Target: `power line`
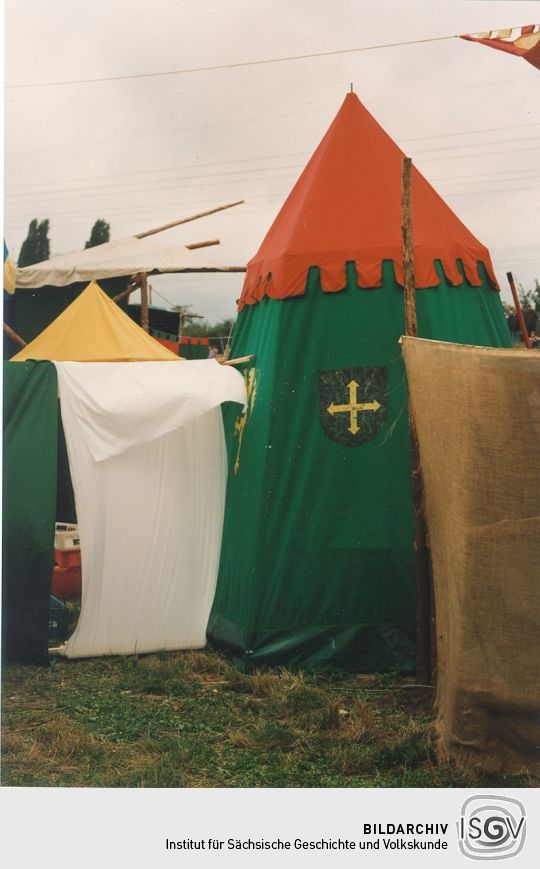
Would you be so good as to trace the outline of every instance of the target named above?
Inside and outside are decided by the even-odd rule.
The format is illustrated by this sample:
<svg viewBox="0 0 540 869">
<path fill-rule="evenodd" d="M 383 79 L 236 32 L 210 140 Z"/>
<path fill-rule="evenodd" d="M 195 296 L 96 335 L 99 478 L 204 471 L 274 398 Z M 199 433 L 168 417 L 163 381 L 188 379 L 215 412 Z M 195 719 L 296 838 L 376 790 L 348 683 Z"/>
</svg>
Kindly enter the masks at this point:
<svg viewBox="0 0 540 869">
<path fill-rule="evenodd" d="M 98 146 L 128 141 L 138 141 L 142 139 L 151 138 L 179 133 L 185 133 L 196 132 L 200 130 L 208 130 L 216 127 L 231 126 L 236 127 L 240 124 L 251 124 L 258 121 L 262 121 L 273 124 L 276 119 L 292 117 L 297 117 L 308 114 L 320 113 L 324 111 L 320 109 L 311 109 L 303 111 L 294 111 L 275 114 L 266 113 L 262 115 L 202 124 L 191 127 L 177 127 L 164 130 L 154 130 L 146 132 L 137 131 L 128 135 L 106 139 L 77 141 L 76 145 L 78 149 L 94 148 Z M 17 151 L 16 157 L 53 151 L 72 150 L 75 143 L 71 141 L 65 145 L 51 146 L 20 150 Z"/>
<path fill-rule="evenodd" d="M 296 111 L 272 115 L 267 114 L 251 118 L 239 118 L 232 120 L 186 128 L 176 128 L 142 133 L 138 131 L 136 135 L 132 134 L 105 140 L 77 141 L 76 145 L 79 150 L 92 149 L 99 145 L 118 143 L 124 141 L 138 141 L 144 138 L 154 138 L 158 136 L 179 133 L 194 132 L 201 129 L 209 129 L 215 127 L 228 126 L 261 121 L 272 123 L 276 118 L 291 117 L 308 114 L 319 114 L 324 110 L 318 109 L 311 109 L 300 112 Z M 443 93 L 472 89 L 492 88 L 500 85 L 528 80 L 526 76 L 519 76 L 511 79 L 497 80 L 487 82 L 464 85 L 432 91 L 421 91 L 414 94 L 407 94 L 396 97 L 379 97 L 366 101 L 366 105 L 375 104 L 392 99 L 412 99 L 418 97 L 422 98 L 434 94 L 439 96 Z M 15 155 L 11 155 L 10 159 L 23 158 L 27 155 L 54 151 L 71 150 L 74 145 L 73 141 L 64 145 L 18 150 Z M 515 126 L 529 126 L 529 124 Z M 499 129 L 506 129 L 509 127 L 503 127 Z"/>
<path fill-rule="evenodd" d="M 79 217 L 84 214 L 95 215 L 96 209 L 107 213 L 109 218 L 128 213 L 132 214 L 138 211 L 162 211 L 164 207 L 178 207 L 178 199 L 151 204 L 147 202 L 143 205 L 126 205 L 106 203 L 102 200 L 90 209 L 83 211 L 79 210 L 70 212 L 62 211 L 55 213 L 53 206 L 51 210 L 51 201 L 40 207 L 47 207 L 52 219 L 68 219 L 72 217 Z M 524 188 L 520 187 L 498 186 L 503 184 L 507 185 L 516 182 L 537 181 L 538 175 L 530 175 L 499 179 L 493 178 L 493 182 L 499 187 L 495 192 L 501 193 L 519 190 L 526 190 L 530 191 L 535 189 L 534 185 Z M 453 195 L 446 192 L 444 184 L 490 183 L 489 178 L 493 177 L 489 172 L 484 177 L 466 176 L 468 180 L 448 177 L 444 179 L 435 179 L 435 183 L 443 184 L 439 191 L 444 195 Z M 282 201 L 282 197 L 270 193 L 264 194 L 255 193 L 249 197 L 249 202 L 254 205 L 256 201 L 261 202 L 269 202 Z M 11 207 L 9 211 L 12 218 L 23 220 L 33 199 L 26 204 L 19 200 L 12 203 L 13 206 L 20 205 L 26 210 L 22 213 L 16 214 Z M 289 180 L 293 173 L 289 172 L 285 175 L 275 176 L 272 180 L 276 182 Z M 228 180 L 207 182 L 205 187 L 228 184 Z M 187 188 L 199 187 L 199 184 L 188 184 L 184 182 L 179 191 L 180 195 Z M 163 188 L 159 190 L 152 188 L 135 191 L 139 194 L 147 192 L 167 192 Z M 55 197 L 59 206 L 67 204 L 65 196 Z M 253 178 L 249 181 L 258 182 L 258 178 Z M 122 192 L 118 192 L 111 195 L 119 196 Z M 477 190 L 477 194 L 481 195 L 483 191 Z M 537 150 L 528 148 L 518 150 Z M 455 155 L 466 157 L 474 155 Z M 486 152 L 496 154 L 501 152 Z M 432 159 L 442 159 L 437 157 Z"/>
<path fill-rule="evenodd" d="M 402 141 L 407 142 L 420 141 L 437 138 L 447 138 L 473 134 L 482 134 L 492 132 L 507 130 L 512 130 L 522 128 L 527 128 L 533 126 L 540 126 L 540 122 L 531 122 L 523 124 L 511 124 L 499 127 L 489 128 L 477 128 L 463 131 L 437 134 L 419 137 L 405 139 Z"/>
<path fill-rule="evenodd" d="M 185 184 L 190 181 L 214 178 L 222 178 L 235 175 L 251 175 L 286 169 L 303 169 L 304 163 L 297 164 L 285 164 L 262 167 L 244 168 L 211 173 L 203 173 L 194 175 L 174 176 L 153 180 L 151 178 L 141 179 L 140 183 L 153 185 L 149 187 L 137 187 L 131 182 L 127 181 L 79 187 L 58 187 L 51 190 L 34 190 L 16 191 L 12 193 L 6 191 L 6 199 L 17 200 L 46 196 L 51 199 L 62 198 L 81 192 L 93 192 L 105 190 L 118 191 L 118 193 L 141 192 L 153 192 L 164 188 L 157 185 Z M 456 154 L 448 155 L 449 159 L 460 157 L 475 157 L 485 154 L 504 153 L 509 150 L 523 151 L 529 148 L 516 148 L 513 140 L 499 140 L 493 139 L 485 142 L 473 142 L 448 146 L 439 146 L 422 149 L 414 149 L 410 152 L 415 155 L 428 155 L 434 152 L 460 149 L 473 149 L 471 154 Z M 514 145 L 512 149 L 502 149 L 496 152 L 477 151 L 476 149 L 491 146 L 508 145 Z M 243 161 L 225 161 L 222 163 L 204 164 L 182 167 L 186 169 L 216 165 L 216 166 L 242 162 Z M 540 136 L 522 137 L 519 142 L 536 141 Z M 427 156 L 422 159 L 439 159 Z M 256 159 L 278 159 L 265 157 Z M 298 156 L 308 152 L 299 152 Z"/>
<path fill-rule="evenodd" d="M 165 167 L 161 169 L 141 170 L 134 172 L 109 174 L 101 176 L 89 176 L 77 178 L 73 178 L 57 181 L 48 181 L 28 183 L 13 186 L 13 188 L 41 186 L 45 185 L 68 184 L 84 181 L 95 182 L 101 179 L 105 180 L 126 177 L 134 177 L 157 173 L 181 171 L 254 162 L 265 160 L 275 160 L 309 155 L 310 151 L 303 151 L 240 159 L 188 164 Z M 48 190 L 16 190 L 9 192 L 12 188 L 6 187 L 6 196 L 27 196 L 35 193 L 41 195 L 56 192 L 68 191 L 77 189 L 82 190 L 92 190 L 112 186 L 108 184 L 94 185 L 82 188 L 64 188 Z M 139 183 L 169 183 L 180 179 L 176 176 L 155 179 L 149 178 L 141 178 Z M 239 171 L 253 172 L 258 171 L 268 171 L 273 168 L 279 169 L 279 166 L 247 168 Z M 113 186 L 128 186 L 134 182 L 126 181 Z M 217 172 L 212 175 L 229 174 Z M 187 180 L 192 177 L 203 177 L 201 176 L 188 176 Z"/>
<path fill-rule="evenodd" d="M 270 172 L 278 170 L 304 168 L 304 163 L 264 167 L 250 168 L 213 173 L 206 173 L 166 179 L 160 179 L 154 182 L 150 179 L 145 179 L 142 183 L 153 183 L 151 187 L 140 187 L 135 191 L 133 185 L 128 182 L 122 182 L 118 184 L 107 184 L 74 188 L 62 188 L 52 191 L 25 192 L 9 194 L 18 200 L 45 196 L 53 200 L 78 194 L 80 192 L 91 192 L 114 188 L 117 192 L 112 195 L 122 195 L 131 191 L 140 193 L 151 192 L 164 189 L 156 184 L 166 185 L 165 189 L 174 184 L 182 186 L 194 186 L 185 182 L 210 178 L 223 178 L 227 176 L 231 176 Z M 256 178 L 240 179 L 248 181 L 257 180 Z"/>
<path fill-rule="evenodd" d="M 139 213 L 147 216 L 154 213 L 162 214 L 165 209 L 177 207 L 178 201 L 167 201 L 151 205 L 147 202 L 143 205 L 121 205 L 101 207 L 97 209 L 107 214 L 107 218 L 111 220 L 122 220 L 123 216 L 133 216 Z M 474 196 L 478 198 L 486 194 L 502 196 L 509 193 L 521 192 L 534 193 L 538 186 L 531 185 L 527 187 L 498 187 L 494 190 L 488 189 L 455 190 L 439 188 L 440 194 L 445 198 Z M 47 208 L 50 219 L 57 224 L 65 223 L 74 224 L 87 224 L 83 216 L 95 217 L 97 206 L 90 210 L 64 211 L 55 212 L 52 208 Z M 283 196 L 258 197 L 250 197 L 250 202 L 258 200 L 263 209 L 252 210 L 248 209 L 241 215 L 236 215 L 236 219 L 249 219 L 256 214 L 267 214 L 276 210 L 272 203 L 278 203 L 278 207 L 283 203 Z M 6 221 L 23 223 L 29 219 L 28 205 L 25 211 L 17 213 L 10 209 L 5 215 Z M 526 181 L 529 179 L 515 178 L 507 181 Z M 264 202 L 268 203 L 268 207 L 264 208 Z M 288 176 L 280 176 L 285 180 Z M 449 179 L 450 185 L 454 179 Z M 528 207 L 529 213 L 532 208 Z"/>
<path fill-rule="evenodd" d="M 94 182 L 98 180 L 107 180 L 113 178 L 131 177 L 143 175 L 211 167 L 240 163 L 240 164 L 265 160 L 273 160 L 304 156 L 309 154 L 309 151 L 293 152 L 242 158 L 231 160 L 222 160 L 205 163 L 181 164 L 165 167 L 153 169 L 141 169 L 133 172 L 88 176 L 64 179 L 57 181 L 26 182 L 26 183 L 11 185 L 15 188 L 26 187 L 43 186 L 44 184 L 75 183 L 82 181 L 89 181 Z M 166 178 L 156 180 L 170 180 Z M 143 179 L 149 181 L 153 179 Z"/>
<path fill-rule="evenodd" d="M 475 154 L 452 154 L 441 156 L 429 157 L 431 156 L 424 156 L 421 158 L 423 162 L 430 162 L 443 160 L 460 159 L 475 159 L 479 157 L 488 156 L 500 155 L 511 152 L 512 153 L 530 151 L 539 151 L 539 146 L 529 146 L 524 148 L 505 148 L 498 151 L 491 151 L 479 152 Z"/>
<path fill-rule="evenodd" d="M 536 136 L 523 137 L 517 140 L 515 138 L 504 140 L 493 139 L 481 142 L 468 142 L 461 144 L 453 144 L 449 146 L 441 146 L 419 149 L 415 149 L 414 153 L 418 154 L 429 153 L 436 151 L 450 150 L 468 148 L 472 148 L 496 145 L 515 144 L 516 141 L 521 142 L 528 142 L 540 139 L 540 135 L 534 135 Z"/>
<path fill-rule="evenodd" d="M 460 198 L 468 196 L 474 196 L 478 197 L 488 195 L 501 195 L 505 193 L 524 192 L 532 192 L 530 187 L 517 187 L 513 188 L 509 188 L 492 190 L 486 190 L 454 191 L 445 191 L 443 196 L 447 197 Z"/>
<path fill-rule="evenodd" d="M 102 175 L 82 176 L 54 181 L 44 181 L 26 182 L 18 184 L 6 185 L 6 195 L 12 195 L 10 191 L 21 188 L 33 188 L 37 185 L 41 187 L 45 185 L 66 184 L 88 181 L 92 182 L 114 178 L 135 177 L 143 175 L 151 175 L 195 168 L 204 168 L 239 163 L 257 162 L 263 160 L 273 160 L 310 155 L 309 151 L 274 154 L 269 154 L 256 157 L 248 157 L 232 160 L 225 160 L 206 163 L 186 164 L 178 164 L 166 167 L 151 169 L 141 169 L 136 171 Z M 498 127 L 481 129 L 477 128 L 457 132 L 433 134 L 426 136 L 402 139 L 402 144 L 419 141 L 439 139 L 476 134 L 480 134 L 540 126 L 540 122 L 531 122 L 522 124 L 511 124 Z M 471 145 L 492 144 L 488 143 L 470 143 Z M 177 132 L 168 130 L 163 133 Z M 459 145 L 455 147 L 464 147 L 464 145 Z"/>
<path fill-rule="evenodd" d="M 536 169 L 536 166 L 532 167 L 519 169 L 505 169 L 495 170 L 491 172 L 483 173 L 476 173 L 469 175 L 460 174 L 459 178 L 455 176 L 437 177 L 430 178 L 431 184 L 438 184 L 447 182 L 458 183 L 466 183 L 468 179 L 491 179 L 498 184 L 498 180 L 504 181 L 523 180 L 520 176 L 529 177 L 540 177 L 529 174 Z M 515 178 L 498 178 L 502 175 L 518 176 Z"/>
<path fill-rule="evenodd" d="M 46 87 L 107 82 L 159 77 L 194 73 L 215 71 L 286 62 L 315 58 L 348 54 L 352 53 L 440 41 L 458 38 L 457 34 L 450 36 L 436 37 L 353 48 L 289 56 L 200 67 L 193 67 L 159 72 L 130 74 L 95 78 L 45 82 L 39 82 L 23 84 L 5 85 L 6 89 L 17 89 L 35 87 Z"/>
</svg>

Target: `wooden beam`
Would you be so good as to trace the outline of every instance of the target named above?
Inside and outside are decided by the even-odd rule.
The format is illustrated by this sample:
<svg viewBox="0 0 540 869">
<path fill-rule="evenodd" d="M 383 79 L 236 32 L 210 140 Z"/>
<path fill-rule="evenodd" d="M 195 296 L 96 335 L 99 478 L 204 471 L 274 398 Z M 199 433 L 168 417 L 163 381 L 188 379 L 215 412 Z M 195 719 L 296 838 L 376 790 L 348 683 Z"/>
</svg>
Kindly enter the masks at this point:
<svg viewBox="0 0 540 869">
<path fill-rule="evenodd" d="M 10 327 L 7 323 L 3 322 L 3 327 L 4 331 L 8 336 L 9 338 L 22 347 L 26 347 L 27 343 Z"/>
<path fill-rule="evenodd" d="M 130 282 L 127 288 L 123 291 L 112 298 L 112 302 L 119 302 L 124 298 L 128 296 L 133 292 L 134 292 L 137 287 L 136 282 Z"/>
<path fill-rule="evenodd" d="M 220 245 L 220 239 L 213 239 L 211 240 L 203 241 L 195 243 L 186 244 L 185 247 L 190 250 L 193 250 L 207 247 L 209 246 Z"/>
<path fill-rule="evenodd" d="M 236 206 L 244 203 L 245 200 L 242 199 L 193 215 L 186 218 L 179 219 L 138 234 L 134 237 L 141 239 L 161 232 L 167 229 L 193 221 L 202 217 L 210 215 Z"/>
<path fill-rule="evenodd" d="M 214 267 L 208 267 L 172 269 L 156 269 L 147 273 L 148 275 L 171 274 L 188 274 L 211 273 L 244 273 L 248 270 L 246 266 L 219 266 Z"/>
<path fill-rule="evenodd" d="M 248 270 L 246 266 L 222 266 L 224 267 L 214 269 L 217 272 L 242 273 L 244 273 Z M 212 271 L 214 270 L 208 269 L 204 271 Z"/>
<path fill-rule="evenodd" d="M 414 547 L 416 582 L 416 679 L 421 684 L 431 684 L 432 677 L 431 620 L 432 616 L 431 599 L 431 586 L 427 545 L 427 532 L 424 508 L 424 496 L 419 445 L 413 410 L 409 398 L 409 416 L 412 470 L 412 490 L 415 524 Z M 414 261 L 411 182 L 412 159 L 404 157 L 402 164 L 401 195 L 403 256 L 404 309 L 406 335 L 416 337 L 418 333 L 416 310 L 416 293 L 414 273 Z"/>
<path fill-rule="evenodd" d="M 257 356 L 254 354 L 241 357 L 235 359 L 223 361 L 221 364 L 226 365 L 235 365 L 240 364 L 254 360 Z"/>
</svg>

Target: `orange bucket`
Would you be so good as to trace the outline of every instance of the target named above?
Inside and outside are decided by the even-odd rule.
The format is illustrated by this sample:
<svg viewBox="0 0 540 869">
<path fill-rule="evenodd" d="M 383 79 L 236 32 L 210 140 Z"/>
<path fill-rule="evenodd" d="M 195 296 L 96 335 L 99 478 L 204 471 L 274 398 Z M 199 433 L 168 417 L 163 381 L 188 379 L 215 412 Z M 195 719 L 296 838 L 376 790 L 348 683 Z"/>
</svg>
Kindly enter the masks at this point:
<svg viewBox="0 0 540 869">
<path fill-rule="evenodd" d="M 66 567 L 54 566 L 51 588 L 51 593 L 60 600 L 72 600 L 81 596 L 82 582 L 81 568 L 80 564 Z"/>
<path fill-rule="evenodd" d="M 81 562 L 80 548 L 72 548 L 60 550 L 55 548 L 54 553 L 56 566 L 57 565 L 62 568 L 74 567 L 77 566 L 80 568 Z"/>
</svg>

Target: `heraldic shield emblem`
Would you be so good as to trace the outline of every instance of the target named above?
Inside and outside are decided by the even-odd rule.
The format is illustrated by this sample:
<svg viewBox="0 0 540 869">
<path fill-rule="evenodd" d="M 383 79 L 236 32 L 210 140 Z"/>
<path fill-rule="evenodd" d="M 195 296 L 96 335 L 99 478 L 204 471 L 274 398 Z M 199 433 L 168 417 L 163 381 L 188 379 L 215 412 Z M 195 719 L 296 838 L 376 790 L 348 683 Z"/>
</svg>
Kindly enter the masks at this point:
<svg viewBox="0 0 540 869">
<path fill-rule="evenodd" d="M 340 445 L 350 447 L 359 446 L 367 443 L 377 436 L 384 427 L 388 418 L 389 386 L 388 368 L 381 366 L 340 369 L 319 372 L 319 415 L 322 428 L 327 437 Z"/>
</svg>

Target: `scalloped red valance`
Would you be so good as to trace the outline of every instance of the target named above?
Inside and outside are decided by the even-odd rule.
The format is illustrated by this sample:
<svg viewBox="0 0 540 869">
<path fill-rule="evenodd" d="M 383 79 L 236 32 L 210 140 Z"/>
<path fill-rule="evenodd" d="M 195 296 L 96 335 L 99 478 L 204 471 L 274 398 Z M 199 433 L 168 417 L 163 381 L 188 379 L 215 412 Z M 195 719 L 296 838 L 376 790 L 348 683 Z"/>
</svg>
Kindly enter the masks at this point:
<svg viewBox="0 0 540 869">
<path fill-rule="evenodd" d="M 316 265 L 320 270 L 322 290 L 329 293 L 341 291 L 346 286 L 346 262 L 355 262 L 359 287 L 373 288 L 381 285 L 383 260 L 393 260 L 397 281 L 402 283 L 401 197 L 401 167 L 404 154 L 352 92 L 348 94 L 332 124 L 301 175 L 267 234 L 258 252 L 249 263 L 238 309 L 259 301 L 265 296 L 281 299 L 304 294 L 308 270 Z M 424 288 L 440 284 L 434 261 L 439 260 L 450 284 L 461 284 L 464 280 L 457 261 L 462 262 L 466 280 L 475 287 L 482 284 L 477 264 L 482 263 L 494 288 L 498 288 L 489 252 L 464 225 L 419 171 L 413 166 L 411 184 L 416 287 Z"/>
</svg>

